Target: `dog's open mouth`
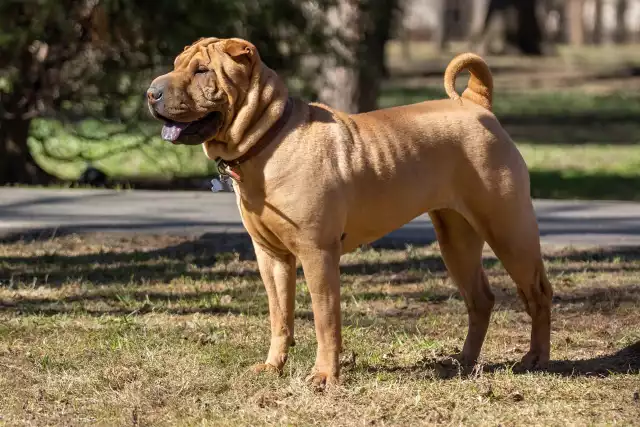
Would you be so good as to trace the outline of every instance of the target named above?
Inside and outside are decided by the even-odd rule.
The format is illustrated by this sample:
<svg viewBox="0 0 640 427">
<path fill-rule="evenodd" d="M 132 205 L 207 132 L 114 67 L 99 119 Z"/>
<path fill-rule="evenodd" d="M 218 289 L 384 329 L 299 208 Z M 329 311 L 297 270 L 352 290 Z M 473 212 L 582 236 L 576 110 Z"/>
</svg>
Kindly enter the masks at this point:
<svg viewBox="0 0 640 427">
<path fill-rule="evenodd" d="M 161 117 L 160 117 L 165 123 L 161 132 L 162 139 L 170 142 L 174 144 L 178 144 L 195 145 L 203 143 L 215 136 L 222 122 L 222 113 L 216 111 L 208 114 L 201 119 L 191 122 L 186 123 L 182 122 L 177 122 Z"/>
</svg>

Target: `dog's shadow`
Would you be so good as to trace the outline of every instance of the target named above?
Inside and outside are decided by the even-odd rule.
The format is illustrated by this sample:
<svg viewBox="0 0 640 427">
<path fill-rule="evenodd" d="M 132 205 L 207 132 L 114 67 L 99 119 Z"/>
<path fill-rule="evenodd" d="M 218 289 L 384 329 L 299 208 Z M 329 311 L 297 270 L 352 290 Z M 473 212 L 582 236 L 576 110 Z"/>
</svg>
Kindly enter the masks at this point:
<svg viewBox="0 0 640 427">
<path fill-rule="evenodd" d="M 538 371 L 565 377 L 605 377 L 616 374 L 640 374 L 640 340 L 612 354 L 587 359 L 573 360 L 558 360 L 550 361 L 548 367 L 544 370 Z M 532 372 L 518 369 L 518 361 L 512 361 L 490 364 L 481 364 L 469 369 L 465 369 L 449 364 L 444 364 L 442 359 L 427 358 L 409 366 L 377 365 L 366 365 L 361 368 L 368 372 L 375 373 L 402 373 L 419 376 L 429 372 L 436 373 L 432 376 L 441 379 L 448 379 L 463 376 L 472 376 L 487 373 L 495 373 L 501 371 L 510 371 L 517 374 Z"/>
</svg>

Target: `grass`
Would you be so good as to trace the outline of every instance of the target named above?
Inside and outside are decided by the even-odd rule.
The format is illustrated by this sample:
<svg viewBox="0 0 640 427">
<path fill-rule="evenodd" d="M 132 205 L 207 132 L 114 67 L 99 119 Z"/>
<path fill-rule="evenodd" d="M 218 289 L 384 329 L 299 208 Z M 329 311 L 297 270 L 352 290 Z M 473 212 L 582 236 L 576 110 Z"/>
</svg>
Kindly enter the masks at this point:
<svg viewBox="0 0 640 427">
<path fill-rule="evenodd" d="M 588 425 L 635 424 L 640 410 L 640 325 L 637 249 L 610 251 L 546 248 L 546 264 L 555 287 L 553 312 L 552 363 L 549 372 L 515 374 L 510 367 L 526 352 L 529 322 L 513 286 L 498 262 L 487 253 L 485 264 L 498 300 L 481 360 L 482 369 L 468 377 L 441 378 L 433 363 L 461 347 L 466 331 L 466 307 L 449 281 L 435 247 L 408 247 L 404 249 L 366 248 L 343 257 L 342 282 L 345 345 L 357 354 L 355 366 L 344 369 L 342 386 L 318 395 L 302 381 L 312 364 L 315 346 L 308 291 L 302 276 L 297 280 L 296 341 L 283 377 L 249 375 L 246 368 L 265 357 L 269 336 L 266 298 L 246 238 L 229 236 L 206 240 L 153 236 L 90 235 L 61 237 L 49 240 L 0 243 L 0 424 L 198 425 Z"/>
<path fill-rule="evenodd" d="M 639 200 L 640 200 L 640 147 L 632 145 L 605 145 L 601 144 L 567 145 L 552 144 L 543 146 L 529 143 L 517 144 L 528 165 L 530 172 L 532 196 L 537 198 L 558 199 Z"/>
</svg>

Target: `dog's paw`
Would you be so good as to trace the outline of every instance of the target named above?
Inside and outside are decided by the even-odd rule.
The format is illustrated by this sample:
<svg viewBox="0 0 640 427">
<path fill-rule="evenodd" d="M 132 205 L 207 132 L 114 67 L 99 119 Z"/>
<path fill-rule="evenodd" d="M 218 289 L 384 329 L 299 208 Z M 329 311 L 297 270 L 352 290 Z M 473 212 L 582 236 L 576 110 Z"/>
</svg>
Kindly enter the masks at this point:
<svg viewBox="0 0 640 427">
<path fill-rule="evenodd" d="M 267 363 L 261 363 L 253 365 L 249 370 L 255 374 L 259 374 L 264 372 L 274 374 L 280 375 L 282 371 L 275 366 L 271 364 Z"/>
<path fill-rule="evenodd" d="M 472 373 L 476 364 L 475 362 L 466 360 L 462 353 L 457 353 L 438 361 L 435 366 L 436 373 L 439 378 L 446 379 L 461 375 L 465 376 Z"/>
<path fill-rule="evenodd" d="M 435 367 L 436 374 L 438 378 L 445 379 L 451 378 L 458 375 L 462 371 L 462 366 L 460 362 L 460 356 L 457 354 L 445 358 L 440 360 L 436 362 Z"/>
<path fill-rule="evenodd" d="M 514 368 L 514 372 L 526 372 L 531 371 L 544 370 L 548 367 L 549 359 L 549 355 L 544 355 L 538 352 L 529 351 Z"/>
<path fill-rule="evenodd" d="M 339 384 L 339 379 L 334 375 L 322 372 L 315 371 L 306 377 L 305 381 L 311 385 L 315 389 L 319 391 L 325 390 L 325 388 L 333 386 Z"/>
</svg>

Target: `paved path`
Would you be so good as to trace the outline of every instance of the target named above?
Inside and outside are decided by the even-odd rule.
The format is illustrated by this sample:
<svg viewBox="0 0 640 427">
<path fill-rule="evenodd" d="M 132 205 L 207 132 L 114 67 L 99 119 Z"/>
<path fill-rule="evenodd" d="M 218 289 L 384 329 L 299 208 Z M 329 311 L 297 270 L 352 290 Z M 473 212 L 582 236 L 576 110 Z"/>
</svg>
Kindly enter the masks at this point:
<svg viewBox="0 0 640 427">
<path fill-rule="evenodd" d="M 194 235 L 225 233 L 244 233 L 235 204 L 234 195 L 226 193 L 138 191 L 11 189 L 3 188 L 0 192 L 0 234 L 4 237 L 54 230 L 58 233 L 111 232 L 142 233 L 164 233 Z M 640 203 L 607 202 L 551 201 L 541 200 L 535 202 L 543 243 L 581 246 L 585 245 L 616 246 L 640 245 Z M 418 218 L 385 238 L 400 242 L 429 242 L 434 240 L 433 229 L 426 215 Z"/>
</svg>

